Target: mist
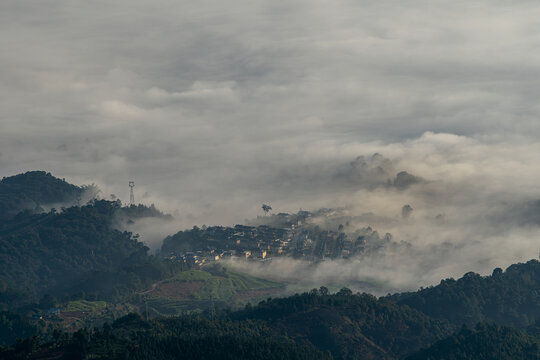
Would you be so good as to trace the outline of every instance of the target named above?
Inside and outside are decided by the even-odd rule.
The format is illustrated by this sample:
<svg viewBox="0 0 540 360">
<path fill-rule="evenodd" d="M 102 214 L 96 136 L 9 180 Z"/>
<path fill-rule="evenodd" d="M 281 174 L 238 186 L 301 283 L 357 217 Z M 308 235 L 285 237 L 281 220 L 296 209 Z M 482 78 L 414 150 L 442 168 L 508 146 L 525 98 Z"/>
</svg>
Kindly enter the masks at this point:
<svg viewBox="0 0 540 360">
<path fill-rule="evenodd" d="M 515 262 L 523 262 L 537 257 L 540 250 L 538 212 L 538 186 L 535 180 L 538 144 L 490 144 L 466 137 L 447 134 L 426 133 L 421 138 L 404 143 L 375 147 L 377 153 L 393 154 L 397 160 L 383 159 L 390 169 L 395 169 L 387 175 L 391 179 L 398 170 L 408 169 L 410 173 L 421 176 L 422 180 L 403 189 L 380 182 L 380 186 L 370 189 L 358 184 L 356 191 L 338 185 L 340 190 L 330 188 L 333 199 L 327 201 L 325 206 L 342 206 L 339 210 L 321 218 L 314 218 L 311 222 L 325 229 L 336 231 L 339 224 L 347 224 L 344 231 L 350 234 L 363 227 L 372 227 L 381 235 L 391 233 L 393 244 L 385 246 L 384 253 L 347 260 L 329 260 L 316 264 L 288 259 L 273 259 L 270 264 L 240 263 L 255 275 L 271 274 L 274 278 L 295 283 L 324 284 L 342 284 L 358 290 L 384 294 L 388 292 L 415 290 L 422 286 L 436 285 L 441 279 L 452 277 L 457 278 L 470 271 L 488 275 L 496 267 L 504 268 Z M 408 215 L 403 217 L 403 209 L 407 205 L 410 209 Z M 367 175 L 359 175 L 356 179 L 363 180 Z M 316 199 L 324 198 L 327 194 L 323 194 Z M 367 173 L 373 172 L 368 166 Z"/>
<path fill-rule="evenodd" d="M 374 244 L 381 247 L 381 251 L 344 260 L 327 259 L 316 263 L 288 258 L 275 258 L 264 263 L 240 261 L 233 263 L 231 267 L 293 284 L 291 292 L 323 284 L 332 287 L 346 286 L 357 291 L 364 291 L 380 295 L 396 292 L 407 291 L 438 284 L 440 280 L 451 277 L 458 278 L 471 271 L 487 276 L 497 267 L 505 268 L 513 263 L 527 261 L 538 256 L 540 231 L 538 219 L 538 189 L 534 181 L 536 145 L 523 146 L 520 152 L 510 145 L 494 147 L 454 135 L 429 133 L 409 144 L 395 144 L 387 148 L 387 152 L 403 155 L 395 168 L 411 168 L 425 180 L 403 190 L 383 183 L 372 190 L 358 185 L 357 190 L 329 191 L 333 195 L 324 206 L 338 205 L 342 207 L 310 220 L 311 224 L 322 229 L 337 231 L 340 224 L 345 224 L 343 231 L 353 240 L 357 231 L 366 227 L 373 228 L 381 237 L 387 233 L 391 234 L 391 242 Z M 251 224 L 265 223 L 265 217 L 260 217 Z M 404 206 L 408 209 L 406 217 L 403 211 Z"/>
<path fill-rule="evenodd" d="M 350 220 L 350 231 L 369 226 L 411 246 L 388 249 L 384 258 L 356 260 L 346 264 L 328 261 L 316 266 L 276 259 L 266 271 L 286 279 L 297 273 L 310 281 L 346 284 L 360 289 L 369 278 L 377 292 L 417 288 L 473 270 L 487 275 L 492 269 L 539 256 L 538 211 L 540 164 L 540 109 L 536 96 L 540 91 L 540 34 L 537 22 L 540 6 L 530 1 L 381 2 L 363 1 L 238 1 L 233 4 L 210 0 L 198 2 L 160 0 L 151 4 L 140 1 L 44 1 L 28 3 L 9 0 L 0 3 L 0 80 L 0 177 L 40 168 L 75 184 L 96 183 L 105 199 L 112 193 L 126 203 L 129 198 L 128 181 L 135 181 L 135 202 L 154 205 L 175 218 L 165 225 L 148 219 L 130 226 L 154 250 L 166 235 L 196 225 L 232 225 L 262 215 L 261 204 L 270 204 L 276 213 L 339 207 Z M 405 218 L 401 210 L 406 204 L 414 210 Z"/>
</svg>

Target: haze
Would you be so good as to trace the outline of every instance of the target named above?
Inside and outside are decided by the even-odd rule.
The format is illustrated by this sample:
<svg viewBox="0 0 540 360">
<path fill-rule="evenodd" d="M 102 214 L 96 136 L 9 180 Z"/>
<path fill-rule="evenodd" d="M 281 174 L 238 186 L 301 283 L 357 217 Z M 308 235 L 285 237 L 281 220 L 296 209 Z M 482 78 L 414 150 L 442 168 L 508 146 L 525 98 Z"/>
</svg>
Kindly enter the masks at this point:
<svg viewBox="0 0 540 360">
<path fill-rule="evenodd" d="M 539 198 L 540 129 L 538 97 L 540 90 L 540 5 L 530 1 L 232 1 L 66 1 L 2 1 L 0 5 L 0 163 L 1 177 L 39 168 L 76 184 L 97 183 L 106 199 L 111 193 L 128 202 L 128 180 L 136 181 L 136 200 L 171 212 L 177 220 L 167 233 L 200 224 L 235 224 L 262 214 L 261 203 L 269 203 L 277 213 L 324 207 L 344 208 L 351 217 L 372 213 L 380 220 L 358 221 L 357 227 L 369 225 L 415 245 L 414 254 L 402 258 L 396 253 L 386 277 L 407 273 L 390 288 L 410 288 L 422 278 L 424 284 L 471 270 L 482 272 L 538 256 L 538 209 L 530 204 Z M 383 186 L 386 179 L 375 178 L 353 165 L 358 155 L 369 159 L 378 152 L 391 162 L 390 179 L 403 170 L 424 180 L 403 189 Z M 409 220 L 401 219 L 401 208 L 409 203 L 415 211 Z M 442 244 L 452 244 L 451 252 L 440 252 Z"/>
</svg>

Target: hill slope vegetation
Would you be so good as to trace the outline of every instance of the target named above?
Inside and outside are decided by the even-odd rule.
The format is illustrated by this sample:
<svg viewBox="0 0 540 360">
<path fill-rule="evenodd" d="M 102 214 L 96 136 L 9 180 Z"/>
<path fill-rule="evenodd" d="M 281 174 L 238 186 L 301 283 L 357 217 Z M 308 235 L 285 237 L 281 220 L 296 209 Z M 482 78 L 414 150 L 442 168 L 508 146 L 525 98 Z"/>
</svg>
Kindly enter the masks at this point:
<svg viewBox="0 0 540 360">
<path fill-rule="evenodd" d="M 471 272 L 466 274 L 458 280 L 450 279 L 442 280 L 439 285 L 421 290 L 417 292 L 397 294 L 389 298 L 401 305 L 406 305 L 418 310 L 432 317 L 445 319 L 459 326 L 463 324 L 474 326 L 477 322 L 488 321 L 522 328 L 534 323 L 540 316 L 540 262 L 535 259 L 525 263 L 511 265 L 504 271 L 499 268 L 495 269 L 492 275 L 483 277 Z"/>
</svg>

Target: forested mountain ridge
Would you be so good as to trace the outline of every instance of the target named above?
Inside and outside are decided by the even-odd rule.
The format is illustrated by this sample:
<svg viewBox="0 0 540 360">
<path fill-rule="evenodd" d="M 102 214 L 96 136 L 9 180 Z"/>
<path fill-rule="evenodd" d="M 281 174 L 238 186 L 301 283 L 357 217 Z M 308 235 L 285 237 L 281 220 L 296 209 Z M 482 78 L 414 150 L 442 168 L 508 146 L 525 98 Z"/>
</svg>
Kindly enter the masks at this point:
<svg viewBox="0 0 540 360">
<path fill-rule="evenodd" d="M 120 200 L 113 201 L 99 200 L 95 198 L 99 190 L 93 185 L 75 186 L 44 171 L 31 171 L 5 178 L 0 181 L 0 311 L 38 301 L 43 294 L 51 294 L 59 298 L 76 294 L 89 294 L 93 298 L 111 299 L 123 293 L 143 288 L 169 271 L 167 264 L 148 255 L 148 249 L 137 236 L 119 229 L 122 223 L 132 223 L 138 219 L 151 217 L 171 220 L 170 215 L 163 214 L 155 206 L 135 205 L 122 207 Z"/>
<path fill-rule="evenodd" d="M 428 348 L 420 351 L 413 355 L 406 358 L 405 360 L 513 360 L 519 359 L 522 360 L 536 360 L 540 359 L 540 337 L 534 337 L 530 336 L 525 333 L 510 327 L 503 327 L 493 324 L 478 323 L 474 329 L 464 328 L 457 333 L 443 340 L 437 342 Z"/>
<path fill-rule="evenodd" d="M 122 358 L 139 359 L 174 359 L 188 353 L 190 359 L 283 359 L 333 358 L 340 359 L 365 359 L 396 360 L 422 347 L 426 347 L 452 333 L 453 327 L 443 321 L 430 319 L 417 311 L 365 294 L 354 294 L 346 288 L 335 294 L 329 294 L 323 289 L 281 299 L 270 299 L 254 307 L 248 305 L 244 310 L 235 312 L 222 311 L 215 314 L 209 311 L 196 317 L 186 316 L 145 321 L 135 314 L 123 318 L 93 334 L 82 331 L 67 340 L 54 340 L 45 347 L 51 350 L 59 348 L 67 359 L 78 354 L 82 358 L 118 359 Z"/>
<path fill-rule="evenodd" d="M 183 358 L 196 359 L 264 359 L 317 360 L 332 359 L 331 355 L 313 347 L 298 344 L 292 339 L 276 332 L 262 321 L 237 321 L 225 319 L 213 320 L 189 317 L 163 319 L 144 321 L 138 314 L 130 314 L 114 322 L 112 326 L 106 325 L 100 331 L 90 332 L 83 329 L 72 335 L 57 333 L 54 339 L 45 346 L 39 347 L 37 338 L 32 338 L 20 343 L 14 350 L 0 350 L 0 358 L 25 359 L 31 354 L 33 359 L 115 359 L 154 360 Z"/>
<path fill-rule="evenodd" d="M 33 298 L 49 293 L 57 296 L 82 291 L 99 293 L 104 296 L 111 295 L 116 287 L 125 288 L 136 287 L 149 280 L 159 278 L 158 266 L 147 253 L 149 249 L 130 234 L 116 229 L 111 224 L 114 214 L 120 207 L 119 203 L 102 200 L 97 200 L 81 207 L 70 207 L 59 213 L 54 211 L 38 214 L 24 212 L 0 223 L 0 280 L 6 293 L 8 288 L 26 291 Z M 2 291 L 0 287 L 0 302 L 2 302 Z M 99 281 L 92 280 L 99 277 Z"/>
<path fill-rule="evenodd" d="M 47 335 L 43 338 L 28 338 L 11 349 L 3 350 L 7 358 L 24 358 L 32 352 L 34 359 L 46 359 L 55 354 L 62 358 L 99 359 L 145 358 L 172 359 L 187 353 L 194 359 L 217 358 L 260 359 L 276 359 L 280 358 L 301 359 L 306 357 L 369 360 L 375 359 L 390 360 L 402 359 L 408 356 L 410 360 L 497 359 L 537 359 L 540 337 L 538 322 L 527 327 L 528 335 L 515 329 L 491 324 L 481 324 L 470 330 L 464 327 L 458 332 L 453 333 L 458 327 L 444 320 L 434 318 L 388 297 L 377 298 L 368 294 L 354 294 L 346 287 L 335 294 L 329 294 L 325 287 L 283 298 L 268 299 L 255 306 L 248 305 L 242 310 L 234 311 L 217 309 L 193 316 L 184 316 L 143 321 L 138 315 L 131 315 L 95 332 L 80 331 L 73 335 Z M 509 267 L 511 272 L 527 274 L 536 261 Z M 404 294 L 404 299 L 421 294 L 425 289 L 415 293 Z M 518 312 L 524 308 L 513 306 L 509 309 Z M 460 296 L 471 296 L 474 292 L 467 291 Z M 501 302 L 502 306 L 511 306 L 506 302 Z M 472 274 L 466 274 L 463 279 L 468 279 Z M 532 271 L 531 277 L 538 276 Z M 484 284 L 481 280 L 477 286 Z"/>
<path fill-rule="evenodd" d="M 329 294 L 327 289 L 323 287 L 321 289 L 284 298 L 269 299 L 260 303 L 255 307 L 248 307 L 230 316 L 235 319 L 257 319 L 266 321 L 273 327 L 302 343 L 310 344 L 320 349 L 331 352 L 334 357 L 346 359 L 397 359 L 448 335 L 453 331 L 454 327 L 445 321 L 432 319 L 417 311 L 405 306 L 400 306 L 385 299 L 380 299 L 368 294 L 353 294 L 350 290 L 345 288 L 333 295 Z"/>
<path fill-rule="evenodd" d="M 522 328 L 534 323 L 540 316 L 540 262 L 536 260 L 531 260 L 526 263 L 513 264 L 504 271 L 499 268 L 495 269 L 491 276 L 482 276 L 471 272 L 466 274 L 458 280 L 450 279 L 442 280 L 439 285 L 423 289 L 417 292 L 396 294 L 388 298 L 402 305 L 406 305 L 418 310 L 432 317 L 445 319 L 458 326 L 465 324 L 472 326 L 479 322 L 488 320 L 504 325 L 516 326 Z"/>
<path fill-rule="evenodd" d="M 226 311 L 208 312 L 199 315 L 144 320 L 138 314 L 131 314 L 92 332 L 84 329 L 72 334 L 56 332 L 43 338 L 35 337 L 21 341 L 11 349 L 0 349 L 0 357 L 16 359 L 28 358 L 31 353 L 31 359 L 179 359 L 187 356 L 191 359 L 297 359 L 416 360 L 508 360 L 512 359 L 537 360 L 540 354 L 540 336 L 533 331 L 528 334 L 515 329 L 494 324 L 480 323 L 472 329 L 465 327 L 452 334 L 453 326 L 441 320 L 432 319 L 406 306 L 399 306 L 385 298 L 379 299 L 367 294 L 353 294 L 346 288 L 335 294 L 327 294 L 326 288 L 281 299 L 271 299 L 235 312 Z"/>
<path fill-rule="evenodd" d="M 168 220 L 172 220 L 173 218 L 171 215 L 163 213 L 154 206 L 154 204 L 147 206 L 140 204 L 136 205 L 132 205 L 126 206 L 120 208 L 115 212 L 115 216 L 117 220 L 131 222 L 135 219 L 146 218 L 158 218 Z"/>
<path fill-rule="evenodd" d="M 69 183 L 62 179 L 59 179 L 44 171 L 31 171 L 24 173 L 9 177 L 4 177 L 0 182 L 0 219 L 17 213 L 22 210 L 38 210 L 43 206 L 51 204 L 60 204 L 64 203 L 75 204 L 78 196 L 80 196 L 87 187 L 84 186 L 80 187 Z"/>
</svg>

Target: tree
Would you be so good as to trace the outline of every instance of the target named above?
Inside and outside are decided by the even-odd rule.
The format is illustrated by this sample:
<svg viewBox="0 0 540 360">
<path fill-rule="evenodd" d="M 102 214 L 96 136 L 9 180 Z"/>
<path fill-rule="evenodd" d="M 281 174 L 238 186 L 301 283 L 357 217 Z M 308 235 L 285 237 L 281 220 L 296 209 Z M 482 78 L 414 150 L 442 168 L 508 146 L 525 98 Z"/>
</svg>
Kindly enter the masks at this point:
<svg viewBox="0 0 540 360">
<path fill-rule="evenodd" d="M 338 296 L 352 296 L 353 294 L 353 292 L 348 288 L 344 287 L 335 294 Z"/>
<path fill-rule="evenodd" d="M 265 216 L 271 209 L 272 211 L 272 207 L 266 204 L 263 204 L 262 206 L 263 212 L 264 210 Z"/>
<path fill-rule="evenodd" d="M 325 296 L 329 294 L 329 289 L 327 287 L 321 286 L 319 290 L 319 294 L 323 296 Z"/>
<path fill-rule="evenodd" d="M 413 212 L 413 208 L 408 204 L 407 204 L 402 207 L 402 218 L 405 219 L 409 218 L 412 214 Z"/>
</svg>

